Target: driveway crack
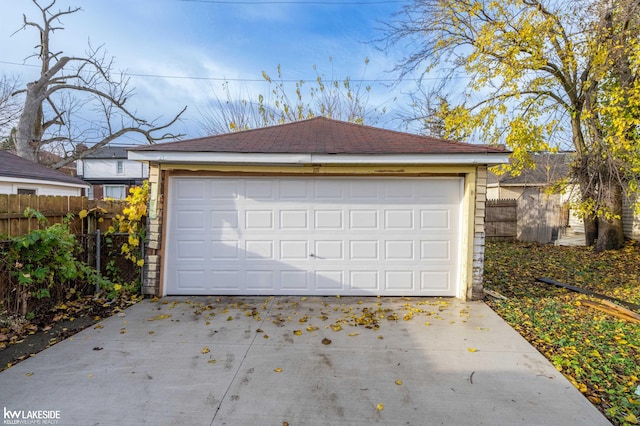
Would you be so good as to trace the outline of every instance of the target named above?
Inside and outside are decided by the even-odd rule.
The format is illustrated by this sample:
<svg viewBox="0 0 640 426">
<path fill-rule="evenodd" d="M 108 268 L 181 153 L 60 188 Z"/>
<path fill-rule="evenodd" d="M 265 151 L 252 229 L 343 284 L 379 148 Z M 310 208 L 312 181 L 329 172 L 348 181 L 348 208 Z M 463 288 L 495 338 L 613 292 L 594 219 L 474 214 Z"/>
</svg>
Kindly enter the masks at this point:
<svg viewBox="0 0 640 426">
<path fill-rule="evenodd" d="M 243 366 L 247 356 L 249 352 L 253 347 L 257 337 L 259 333 L 255 333 L 249 344 L 240 361 L 228 386 L 218 404 L 214 413 L 210 426 L 212 426 L 222 405 L 226 399 L 232 386 L 235 382 L 237 378 L 239 373 Z M 266 318 L 270 315 L 271 309 L 275 299 L 274 297 L 270 297 L 268 302 L 266 306 L 266 310 L 262 318 L 259 328 L 260 328 L 264 325 Z"/>
</svg>

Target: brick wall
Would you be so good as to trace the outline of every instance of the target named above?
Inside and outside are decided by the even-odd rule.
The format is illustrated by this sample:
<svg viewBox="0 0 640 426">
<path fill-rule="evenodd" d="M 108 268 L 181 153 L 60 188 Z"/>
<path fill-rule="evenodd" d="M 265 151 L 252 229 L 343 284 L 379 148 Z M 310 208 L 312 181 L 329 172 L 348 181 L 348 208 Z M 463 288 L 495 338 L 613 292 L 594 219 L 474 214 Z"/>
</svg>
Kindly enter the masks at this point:
<svg viewBox="0 0 640 426">
<path fill-rule="evenodd" d="M 484 224 L 487 187 L 487 169 L 484 165 L 477 168 L 476 181 L 475 216 L 474 225 L 473 260 L 472 292 L 470 296 L 471 300 L 479 300 L 483 298 L 483 290 L 482 283 L 484 267 L 485 239 L 485 222 Z"/>
<path fill-rule="evenodd" d="M 145 265 L 145 278 L 142 287 L 142 293 L 145 295 L 151 295 L 160 296 L 160 282 L 161 264 L 160 260 L 161 256 L 160 252 L 162 231 L 164 199 L 163 188 L 163 175 L 158 166 L 150 168 L 149 184 L 150 188 L 149 222 L 147 234 L 148 238 Z"/>
</svg>

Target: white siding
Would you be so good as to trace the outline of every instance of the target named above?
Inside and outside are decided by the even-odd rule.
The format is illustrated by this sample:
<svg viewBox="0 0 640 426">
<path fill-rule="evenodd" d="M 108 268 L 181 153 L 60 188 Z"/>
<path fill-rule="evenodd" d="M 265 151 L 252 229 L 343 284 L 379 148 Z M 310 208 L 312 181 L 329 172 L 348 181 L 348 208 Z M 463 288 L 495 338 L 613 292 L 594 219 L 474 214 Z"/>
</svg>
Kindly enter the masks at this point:
<svg viewBox="0 0 640 426">
<path fill-rule="evenodd" d="M 38 196 L 45 195 L 68 196 L 82 196 L 82 189 L 77 187 L 33 182 L 16 182 L 0 181 L 0 193 L 5 194 L 17 194 L 18 189 L 35 189 Z"/>
<path fill-rule="evenodd" d="M 85 159 L 78 165 L 79 169 L 77 173 L 85 179 L 113 179 L 117 178 L 128 179 L 132 179 L 147 178 L 149 173 L 148 168 L 148 164 L 124 159 Z M 117 164 L 120 160 L 123 165 L 123 174 L 117 174 Z"/>
</svg>

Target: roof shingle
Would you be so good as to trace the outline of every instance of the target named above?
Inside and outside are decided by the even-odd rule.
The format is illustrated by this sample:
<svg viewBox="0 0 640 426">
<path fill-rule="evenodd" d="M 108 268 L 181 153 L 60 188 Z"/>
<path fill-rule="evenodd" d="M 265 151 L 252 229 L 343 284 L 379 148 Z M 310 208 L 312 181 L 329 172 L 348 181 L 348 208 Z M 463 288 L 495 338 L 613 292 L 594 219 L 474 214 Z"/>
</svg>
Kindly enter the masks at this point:
<svg viewBox="0 0 640 426">
<path fill-rule="evenodd" d="M 61 182 L 71 184 L 88 186 L 88 184 L 82 180 L 68 175 L 57 170 L 49 168 L 34 162 L 20 157 L 9 152 L 0 150 L 0 176 L 27 179 L 43 180 L 53 182 Z"/>
<path fill-rule="evenodd" d="M 208 152 L 290 154 L 444 154 L 507 153 L 501 148 L 470 144 L 406 133 L 329 119 L 323 116 L 281 125 L 187 140 L 133 148 L 134 151 Z"/>
</svg>

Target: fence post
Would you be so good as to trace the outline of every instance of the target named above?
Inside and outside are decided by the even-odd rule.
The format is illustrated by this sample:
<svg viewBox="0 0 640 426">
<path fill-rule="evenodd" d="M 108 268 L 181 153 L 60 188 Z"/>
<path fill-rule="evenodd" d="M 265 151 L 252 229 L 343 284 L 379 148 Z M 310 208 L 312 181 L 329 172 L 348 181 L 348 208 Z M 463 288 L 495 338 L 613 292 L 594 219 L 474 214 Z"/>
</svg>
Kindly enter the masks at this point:
<svg viewBox="0 0 640 426">
<path fill-rule="evenodd" d="M 96 269 L 98 276 L 98 280 L 96 280 L 95 289 L 95 294 L 98 294 L 100 290 L 99 279 L 101 276 L 101 233 L 99 227 L 96 230 Z"/>
</svg>

